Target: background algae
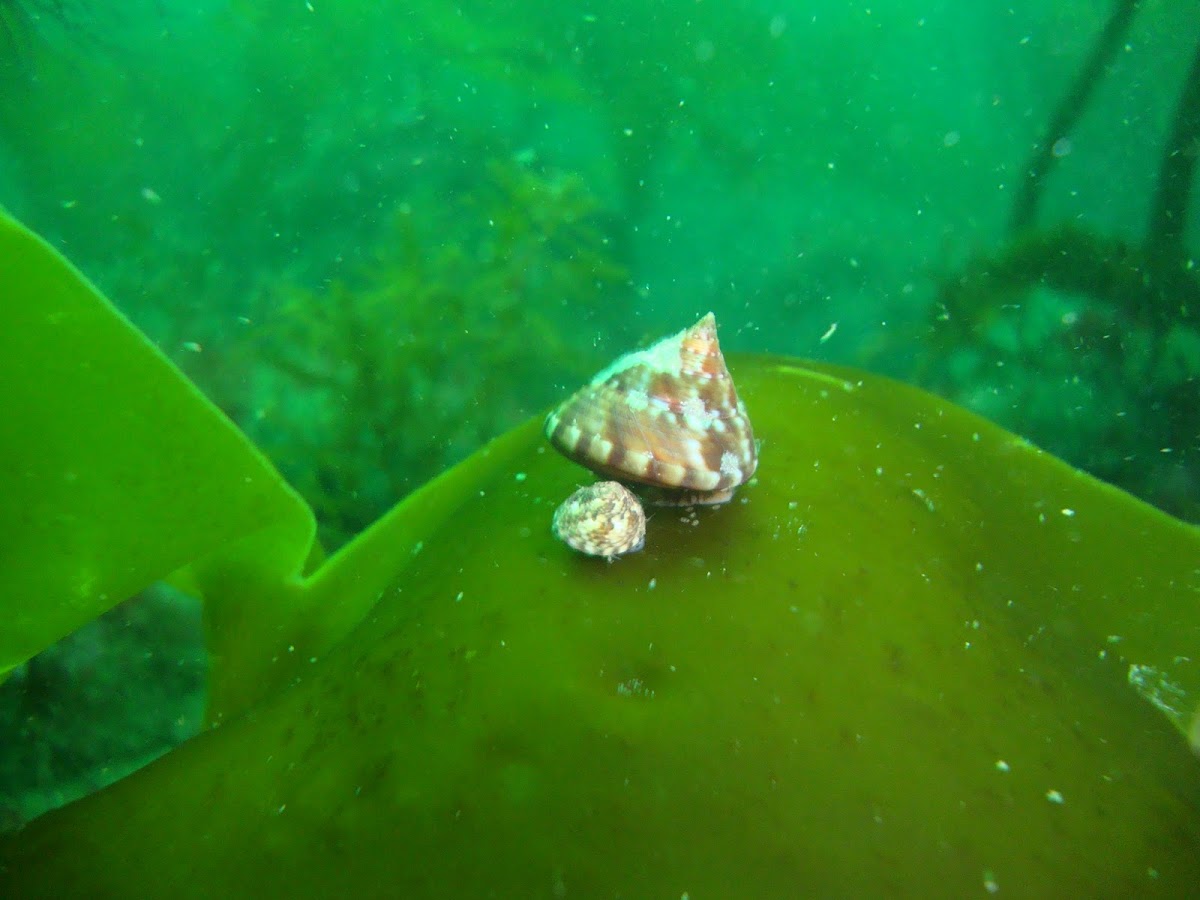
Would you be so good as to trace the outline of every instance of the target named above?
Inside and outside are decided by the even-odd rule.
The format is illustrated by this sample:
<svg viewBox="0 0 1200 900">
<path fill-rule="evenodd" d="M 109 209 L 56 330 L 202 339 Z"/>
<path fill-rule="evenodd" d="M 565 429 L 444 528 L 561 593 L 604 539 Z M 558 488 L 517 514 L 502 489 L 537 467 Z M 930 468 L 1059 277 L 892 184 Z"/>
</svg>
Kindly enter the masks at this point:
<svg viewBox="0 0 1200 900">
<path fill-rule="evenodd" d="M 544 447 L 537 419 L 497 441 L 415 494 L 291 589 L 317 643 L 283 661 L 289 684 L 126 780 L 34 823 L 0 843 L 0 891 L 15 896 L 347 895 L 374 896 L 780 896 L 795 892 L 959 896 L 998 885 L 1008 895 L 1181 895 L 1200 878 L 1200 772 L 1182 734 L 1127 683 L 1134 664 L 1164 673 L 1190 711 L 1200 686 L 1189 654 L 1199 636 L 1197 531 L 1073 469 L 967 412 L 886 379 L 778 358 L 742 357 L 732 367 L 763 444 L 760 474 L 725 508 L 659 511 L 650 522 L 646 551 L 611 565 L 573 555 L 548 536 L 551 510 L 586 474 Z M 282 575 L 232 567 L 221 581 L 250 603 Z"/>
</svg>

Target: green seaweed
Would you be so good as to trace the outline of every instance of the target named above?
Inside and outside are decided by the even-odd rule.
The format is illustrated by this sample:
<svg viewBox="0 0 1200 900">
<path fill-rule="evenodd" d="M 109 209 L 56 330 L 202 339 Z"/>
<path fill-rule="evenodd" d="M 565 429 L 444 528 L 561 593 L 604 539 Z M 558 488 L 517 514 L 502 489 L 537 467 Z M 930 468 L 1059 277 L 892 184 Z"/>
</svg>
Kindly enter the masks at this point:
<svg viewBox="0 0 1200 900">
<path fill-rule="evenodd" d="M 4 327 L 0 331 L 0 392 L 6 407 L 0 422 L 0 467 L 6 474 L 6 499 L 0 510 L 0 672 L 5 672 L 152 582 L 177 572 L 178 579 L 205 586 L 215 619 L 225 614 L 218 584 L 236 569 L 279 580 L 298 575 L 309 551 L 313 529 L 312 514 L 258 450 L 66 262 L 45 243 L 0 211 L 0 284 L 4 284 Z M 257 613 L 278 623 L 286 612 L 261 606 Z M 236 654 L 215 632 L 214 653 Z"/>
<path fill-rule="evenodd" d="M 266 546 L 292 554 L 217 553 L 218 539 L 203 544 L 211 575 L 197 583 L 207 601 L 281 613 L 279 633 L 248 629 L 237 677 L 260 679 L 214 728 L 135 775 L 0 840 L 0 892 L 6 896 L 623 896 L 964 895 L 984 889 L 1072 896 L 1182 894 L 1200 878 L 1200 771 L 1185 739 L 1200 682 L 1192 659 L 1200 632 L 1200 536 L 1195 529 L 1079 472 L 977 416 L 913 388 L 851 370 L 769 357 L 730 360 L 762 443 L 759 476 L 723 508 L 654 512 L 643 552 L 610 564 L 573 555 L 548 534 L 553 507 L 589 475 L 545 448 L 537 420 L 515 429 L 420 489 L 307 576 L 298 574 L 302 530 Z M 205 483 L 203 441 L 194 435 L 184 469 L 149 466 L 142 490 L 173 506 L 207 490 L 235 508 L 240 487 Z M 79 378 L 38 382 L 37 393 L 88 389 L 99 420 L 115 418 L 147 385 L 107 379 L 89 387 Z M 30 298 L 78 290 L 78 274 L 26 237 L 21 249 L 57 277 Z M 207 409 L 192 391 L 141 410 L 153 424 L 135 435 L 150 441 L 177 417 L 172 404 Z M 23 434 L 45 442 L 32 404 L 16 405 L 4 446 Z M 11 521 L 33 566 L 60 567 Z M 89 334 L 93 341 L 132 340 L 125 323 Z M 109 514 L 102 506 L 69 506 L 81 522 Z M 72 498 L 26 490 L 47 511 Z M 228 640 L 229 615 L 213 621 L 213 641 Z M 150 548 L 168 535 L 147 527 L 137 537 Z M 37 594 L 24 594 L 19 608 L 33 619 Z M 148 579 L 187 561 L 138 570 Z M 76 443 L 104 460 L 101 442 Z M 4 387 L 33 393 L 29 378 Z M 72 397 L 53 401 L 68 419 Z M 214 414 L 213 434 L 233 431 Z"/>
<path fill-rule="evenodd" d="M 426 197 L 399 205 L 370 262 L 352 277 L 313 289 L 291 280 L 271 285 L 256 305 L 271 310 L 251 348 L 257 366 L 233 367 L 255 380 L 268 379 L 268 390 L 248 391 L 243 383 L 225 393 L 234 407 L 237 395 L 266 394 L 261 415 L 244 414 L 245 427 L 315 510 L 323 547 L 340 547 L 401 497 L 554 399 L 554 383 L 583 378 L 587 367 L 575 371 L 586 354 L 571 342 L 581 310 L 602 310 L 612 319 L 628 306 L 627 274 L 615 261 L 603 228 L 604 212 L 579 176 L 551 173 L 509 159 L 488 163 L 470 194 L 459 197 Z"/>
</svg>

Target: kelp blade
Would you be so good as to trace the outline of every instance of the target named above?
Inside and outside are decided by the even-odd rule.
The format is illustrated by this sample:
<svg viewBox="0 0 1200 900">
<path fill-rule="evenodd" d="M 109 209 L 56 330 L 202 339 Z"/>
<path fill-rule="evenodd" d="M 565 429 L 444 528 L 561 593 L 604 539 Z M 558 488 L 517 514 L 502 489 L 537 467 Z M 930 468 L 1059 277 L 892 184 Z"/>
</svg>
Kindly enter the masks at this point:
<svg viewBox="0 0 1200 900">
<path fill-rule="evenodd" d="M 266 604 L 266 590 L 298 577 L 313 540 L 312 514 L 259 451 L 138 331 L 61 255 L 0 209 L 0 280 L 5 294 L 0 313 L 0 394 L 5 400 L 0 422 L 0 467 L 6 474 L 6 495 L 0 513 L 0 673 L 5 672 L 153 582 L 189 565 L 192 585 L 228 581 L 230 571 L 253 572 L 263 588 L 253 600 Z M 249 629 L 259 629 L 264 614 L 276 628 L 284 610 L 274 607 L 255 616 L 238 613 Z M 210 613 L 219 616 L 222 598 L 212 589 Z M 214 647 L 231 658 L 237 650 Z"/>
<path fill-rule="evenodd" d="M 1197 531 L 1079 473 L 963 410 L 889 380 L 781 359 L 742 358 L 731 366 L 762 441 L 759 477 L 724 508 L 654 512 L 645 551 L 610 564 L 573 555 L 549 536 L 552 509 L 589 475 L 545 449 L 535 420 L 465 463 L 422 535 L 396 521 L 330 562 L 312 584 L 351 585 L 357 565 L 401 573 L 360 623 L 280 694 L 98 795 L 38 821 L 0 846 L 0 890 L 15 896 L 215 896 L 594 897 L 969 896 L 999 889 L 1006 896 L 1181 896 L 1200 883 L 1200 768 L 1177 726 L 1196 704 L 1193 658 L 1200 633 Z M 1130 684 L 1131 671 L 1159 672 L 1164 715 Z M 427 516 L 440 496 L 436 481 L 423 501 Z"/>
</svg>

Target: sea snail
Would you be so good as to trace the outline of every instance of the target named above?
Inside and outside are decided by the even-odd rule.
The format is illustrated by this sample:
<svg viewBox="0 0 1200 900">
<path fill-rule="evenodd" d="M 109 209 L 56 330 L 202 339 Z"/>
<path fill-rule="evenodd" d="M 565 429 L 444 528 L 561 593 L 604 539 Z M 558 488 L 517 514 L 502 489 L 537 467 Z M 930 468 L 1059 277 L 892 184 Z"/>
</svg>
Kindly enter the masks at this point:
<svg viewBox="0 0 1200 900">
<path fill-rule="evenodd" d="M 544 432 L 554 447 L 569 458 L 607 478 L 635 485 L 645 497 L 661 505 L 719 504 L 728 501 L 736 488 L 750 479 L 757 468 L 757 447 L 745 408 L 738 396 L 718 344 L 715 317 L 711 312 L 692 326 L 645 349 L 622 356 L 558 407 L 547 418 Z M 561 530 L 559 513 L 555 517 L 555 533 L 573 548 L 588 542 L 570 533 L 567 523 L 574 520 L 563 513 Z M 624 524 L 633 532 L 638 524 L 632 520 Z M 620 553 L 641 548 L 640 541 Z M 636 516 L 644 517 L 639 503 Z M 616 556 L 606 552 L 592 555 Z"/>
<path fill-rule="evenodd" d="M 603 557 L 611 560 L 617 556 L 640 550 L 644 544 L 645 532 L 645 515 L 640 502 L 628 489 L 614 481 L 603 481 L 579 489 L 555 511 L 552 528 L 556 536 L 573 549 L 588 555 Z"/>
</svg>

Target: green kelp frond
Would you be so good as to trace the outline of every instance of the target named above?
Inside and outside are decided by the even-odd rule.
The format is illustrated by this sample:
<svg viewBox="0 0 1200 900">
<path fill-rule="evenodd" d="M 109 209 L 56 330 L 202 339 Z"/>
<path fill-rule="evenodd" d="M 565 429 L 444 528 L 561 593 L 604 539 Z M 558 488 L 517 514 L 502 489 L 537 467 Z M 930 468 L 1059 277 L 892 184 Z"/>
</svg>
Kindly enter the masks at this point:
<svg viewBox="0 0 1200 900">
<path fill-rule="evenodd" d="M 0 395 L 5 399 L 0 425 L 0 467 L 6 476 L 6 497 L 0 515 L 0 670 L 5 672 L 154 581 L 178 572 L 177 580 L 199 589 L 206 599 L 218 681 L 222 668 L 239 670 L 261 656 L 265 631 L 281 635 L 296 612 L 288 586 L 297 582 L 315 532 L 311 512 L 262 455 L 202 394 L 63 257 L 8 215 L 0 213 L 0 283 L 5 291 L 0 320 Z"/>
</svg>

